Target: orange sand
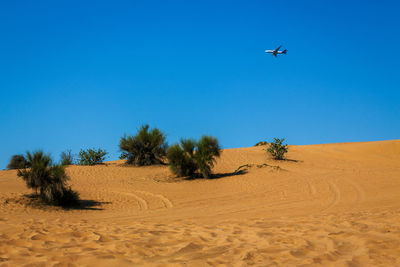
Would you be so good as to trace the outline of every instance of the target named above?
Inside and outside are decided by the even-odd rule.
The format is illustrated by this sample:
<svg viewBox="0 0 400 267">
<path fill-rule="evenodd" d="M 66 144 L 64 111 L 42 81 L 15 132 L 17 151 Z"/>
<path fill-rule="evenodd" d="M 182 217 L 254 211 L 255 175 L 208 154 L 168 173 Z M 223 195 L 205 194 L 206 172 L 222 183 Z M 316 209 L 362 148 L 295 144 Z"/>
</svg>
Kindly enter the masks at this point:
<svg viewBox="0 0 400 267">
<path fill-rule="evenodd" d="M 256 265 L 263 266 L 400 266 L 400 140 L 389 141 L 301 146 L 290 146 L 288 155 L 289 161 L 276 161 L 269 159 L 262 147 L 256 147 L 224 150 L 214 170 L 221 178 L 206 180 L 187 180 L 175 179 L 166 166 L 146 167 L 124 167 L 121 161 L 110 162 L 101 166 L 69 166 L 67 171 L 71 178 L 70 184 L 87 203 L 86 209 L 75 210 L 41 209 L 25 206 L 24 201 L 18 201 L 22 195 L 30 192 L 16 175 L 16 171 L 0 171 L 0 266 L 238 266 Z M 238 167 L 247 164 L 251 165 L 246 174 L 232 175 Z M 280 168 L 261 165 L 266 163 Z"/>
</svg>

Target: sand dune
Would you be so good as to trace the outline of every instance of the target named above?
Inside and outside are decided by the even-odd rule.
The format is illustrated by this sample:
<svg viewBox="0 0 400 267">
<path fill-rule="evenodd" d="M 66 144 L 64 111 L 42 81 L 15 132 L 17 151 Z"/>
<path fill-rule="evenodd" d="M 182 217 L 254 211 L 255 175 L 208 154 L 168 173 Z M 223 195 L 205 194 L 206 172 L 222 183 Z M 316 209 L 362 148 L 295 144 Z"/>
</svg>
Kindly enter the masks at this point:
<svg viewBox="0 0 400 267">
<path fill-rule="evenodd" d="M 389 141 L 299 146 L 290 146 L 287 161 L 276 161 L 269 159 L 262 147 L 256 147 L 224 150 L 214 169 L 219 178 L 206 180 L 184 180 L 174 178 L 166 166 L 144 167 L 125 167 L 122 161 L 115 161 L 99 166 L 69 166 L 67 171 L 71 178 L 71 186 L 79 192 L 86 205 L 83 209 L 67 210 L 52 208 L 41 209 L 29 206 L 21 197 L 30 192 L 16 175 L 16 171 L 0 171 L 0 266 L 225 266 L 400 266 L 400 140 Z M 245 173 L 234 173 L 237 168 L 244 165 Z"/>
</svg>

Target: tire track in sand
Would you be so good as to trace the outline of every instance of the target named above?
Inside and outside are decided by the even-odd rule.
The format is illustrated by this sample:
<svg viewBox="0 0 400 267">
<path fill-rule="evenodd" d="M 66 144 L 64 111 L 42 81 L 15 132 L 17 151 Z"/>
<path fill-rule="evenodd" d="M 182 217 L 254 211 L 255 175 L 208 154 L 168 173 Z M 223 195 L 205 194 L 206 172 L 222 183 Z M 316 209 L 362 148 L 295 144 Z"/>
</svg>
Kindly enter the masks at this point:
<svg viewBox="0 0 400 267">
<path fill-rule="evenodd" d="M 151 197 L 160 199 L 162 201 L 165 208 L 172 208 L 173 206 L 172 202 L 166 197 L 160 194 L 156 194 L 146 191 L 134 191 L 141 194 L 142 194 L 146 196 L 150 196 Z"/>
<path fill-rule="evenodd" d="M 355 182 L 350 180 L 351 179 L 344 180 L 354 189 L 356 197 L 356 203 L 359 203 L 364 201 L 366 197 L 365 194 L 365 192 L 359 184 Z"/>
<path fill-rule="evenodd" d="M 332 182 L 327 180 L 327 182 L 329 189 L 332 193 L 333 194 L 333 198 L 332 200 L 327 207 L 324 208 L 320 211 L 325 211 L 331 208 L 337 204 L 340 200 L 341 198 L 341 194 L 340 190 L 336 184 Z"/>
<path fill-rule="evenodd" d="M 314 185 L 315 184 L 309 181 L 312 180 L 309 176 L 306 176 L 305 179 L 305 183 L 307 184 L 308 190 L 310 196 L 313 197 L 316 195 L 316 190 Z"/>
<path fill-rule="evenodd" d="M 148 202 L 144 199 L 140 197 L 133 193 L 123 192 L 119 192 L 117 193 L 121 194 L 134 197 L 137 201 L 139 205 L 141 211 L 142 210 L 148 210 Z"/>
<path fill-rule="evenodd" d="M 140 210 L 148 210 L 149 208 L 149 200 L 145 198 L 152 198 L 157 199 L 163 203 L 164 208 L 171 208 L 174 206 L 170 200 L 166 197 L 160 194 L 156 194 L 146 191 L 140 191 L 138 190 L 134 192 L 136 193 L 126 192 L 117 192 L 120 194 L 131 196 L 136 199 L 139 204 Z M 142 195 L 144 196 L 139 196 Z"/>
</svg>

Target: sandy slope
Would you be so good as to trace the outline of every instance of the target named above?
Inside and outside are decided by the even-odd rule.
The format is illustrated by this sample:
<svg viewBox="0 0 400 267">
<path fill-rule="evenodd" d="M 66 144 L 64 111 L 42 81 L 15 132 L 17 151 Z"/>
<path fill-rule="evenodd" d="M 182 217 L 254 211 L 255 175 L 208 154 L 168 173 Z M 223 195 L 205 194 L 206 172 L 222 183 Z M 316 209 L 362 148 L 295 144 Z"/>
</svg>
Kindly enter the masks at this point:
<svg viewBox="0 0 400 267">
<path fill-rule="evenodd" d="M 68 167 L 72 187 L 78 191 L 87 204 L 86 209 L 64 211 L 56 209 L 42 209 L 32 208 L 19 201 L 21 195 L 29 192 L 13 171 L 0 171 L 0 266 L 30 265 L 35 266 L 147 266 L 244 266 L 253 264 L 263 266 L 400 266 L 400 140 L 391 141 L 301 146 L 290 146 L 289 161 L 275 161 L 268 159 L 262 147 L 258 147 L 224 150 L 214 170 L 219 175 L 219 179 L 203 180 L 176 180 L 165 166 L 136 168 L 123 166 L 120 161 L 110 162 L 103 166 L 88 167 L 74 166 Z M 249 163 L 247 173 L 239 175 L 232 174 L 238 167 Z"/>
</svg>

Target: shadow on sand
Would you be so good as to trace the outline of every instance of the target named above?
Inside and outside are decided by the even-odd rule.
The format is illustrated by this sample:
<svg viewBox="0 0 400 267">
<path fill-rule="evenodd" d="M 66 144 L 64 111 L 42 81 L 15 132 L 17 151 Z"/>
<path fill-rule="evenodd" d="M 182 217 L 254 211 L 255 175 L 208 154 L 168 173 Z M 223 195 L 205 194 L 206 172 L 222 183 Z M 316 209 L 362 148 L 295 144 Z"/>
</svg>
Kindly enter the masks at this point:
<svg viewBox="0 0 400 267">
<path fill-rule="evenodd" d="M 242 169 L 232 172 L 224 173 L 219 173 L 213 174 L 208 178 L 204 178 L 198 174 L 194 176 L 185 177 L 184 180 L 190 180 L 203 179 L 207 179 L 211 180 L 214 179 L 218 179 L 222 178 L 229 177 L 246 174 L 248 170 Z"/>
<path fill-rule="evenodd" d="M 104 208 L 102 208 L 102 205 L 107 204 L 112 204 L 112 202 L 104 202 L 92 200 L 81 200 L 83 199 L 79 200 L 79 204 L 74 206 L 71 206 L 61 207 L 65 210 L 104 210 Z"/>
<path fill-rule="evenodd" d="M 6 203 L 13 202 L 28 205 L 30 205 L 37 208 L 46 209 L 60 208 L 64 210 L 103 210 L 102 205 L 108 204 L 112 204 L 112 202 L 104 202 L 92 200 L 82 199 L 80 199 L 78 204 L 74 205 L 61 206 L 55 205 L 54 206 L 49 204 L 44 203 L 37 194 L 33 193 L 31 194 L 26 194 L 21 197 L 23 198 L 15 199 L 11 199 L 11 198 L 6 200 Z"/>
<path fill-rule="evenodd" d="M 299 160 L 285 158 L 280 160 L 278 159 L 275 160 L 278 161 L 286 162 L 284 161 L 289 162 L 296 162 L 294 163 L 303 162 L 305 161 Z"/>
</svg>

